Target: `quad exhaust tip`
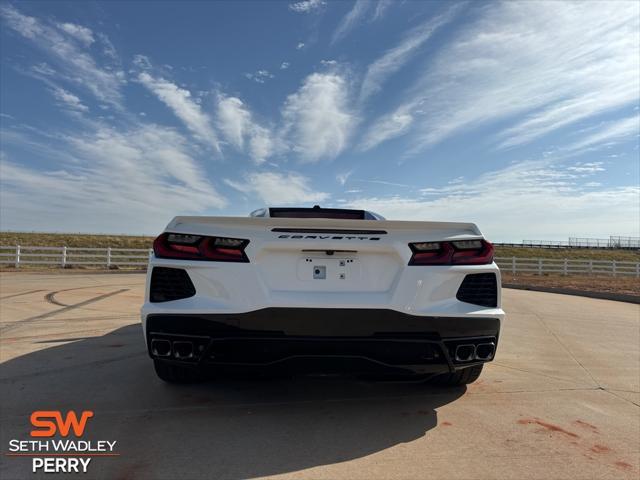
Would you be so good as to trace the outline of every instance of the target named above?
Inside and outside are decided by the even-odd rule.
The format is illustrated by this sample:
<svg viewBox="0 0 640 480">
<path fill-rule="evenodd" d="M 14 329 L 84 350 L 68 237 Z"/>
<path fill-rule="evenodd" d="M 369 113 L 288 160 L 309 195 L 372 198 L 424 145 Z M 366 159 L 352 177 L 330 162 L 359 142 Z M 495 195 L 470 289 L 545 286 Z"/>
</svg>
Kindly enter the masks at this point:
<svg viewBox="0 0 640 480">
<path fill-rule="evenodd" d="M 153 339 L 151 342 L 151 350 L 154 355 L 160 357 L 169 357 L 171 354 L 171 343 L 169 340 L 159 339 Z"/>
<path fill-rule="evenodd" d="M 492 359 L 495 352 L 495 345 L 492 341 L 491 343 L 481 343 L 476 346 L 476 353 L 475 357 L 479 360 L 484 360 L 484 361 Z"/>
<path fill-rule="evenodd" d="M 194 354 L 194 346 L 192 342 L 188 341 L 173 341 L 173 349 L 174 357 L 178 359 L 188 359 L 193 358 Z"/>
<path fill-rule="evenodd" d="M 472 344 L 461 344 L 456 347 L 455 352 L 455 360 L 458 362 L 469 362 L 474 360 L 487 361 L 491 360 L 495 353 L 495 342 L 487 342 L 485 343 L 480 343 L 476 345 Z"/>
<path fill-rule="evenodd" d="M 456 361 L 461 362 L 467 362 L 473 360 L 475 356 L 476 352 L 476 347 L 472 344 L 461 344 L 456 347 L 455 353 L 455 357 Z"/>
</svg>

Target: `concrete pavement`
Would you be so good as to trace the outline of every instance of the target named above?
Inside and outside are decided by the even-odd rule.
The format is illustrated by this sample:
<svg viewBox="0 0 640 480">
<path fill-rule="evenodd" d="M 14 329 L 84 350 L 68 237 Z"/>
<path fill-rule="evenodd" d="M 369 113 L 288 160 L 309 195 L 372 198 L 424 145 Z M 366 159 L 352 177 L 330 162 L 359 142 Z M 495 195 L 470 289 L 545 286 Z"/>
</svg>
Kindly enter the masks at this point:
<svg viewBox="0 0 640 480">
<path fill-rule="evenodd" d="M 116 440 L 119 457 L 93 458 L 88 478 L 208 478 L 231 479 L 263 477 L 353 479 L 468 478 L 638 478 L 640 449 L 640 310 L 638 305 L 536 292 L 504 290 L 504 308 L 507 313 L 496 360 L 486 367 L 479 381 L 464 389 L 443 389 L 416 383 L 372 382 L 349 378 L 319 377 L 270 380 L 225 380 L 202 385 L 170 386 L 157 379 L 145 351 L 138 317 L 143 291 L 143 274 L 33 273 L 1 273 L 0 278 L 0 450 L 6 454 L 10 439 L 29 439 L 29 416 L 33 410 L 93 410 L 95 415 L 88 423 L 86 439 Z M 1 479 L 32 477 L 30 459 L 2 456 Z"/>
</svg>

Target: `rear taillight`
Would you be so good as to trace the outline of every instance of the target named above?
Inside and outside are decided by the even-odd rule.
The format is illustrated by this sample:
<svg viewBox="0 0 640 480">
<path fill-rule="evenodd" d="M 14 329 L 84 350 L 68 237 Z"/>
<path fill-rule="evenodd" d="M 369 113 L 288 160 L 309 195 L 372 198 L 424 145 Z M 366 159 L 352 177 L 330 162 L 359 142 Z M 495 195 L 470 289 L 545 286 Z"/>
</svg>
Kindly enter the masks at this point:
<svg viewBox="0 0 640 480">
<path fill-rule="evenodd" d="M 250 240 L 219 237 L 214 237 L 184 234 L 170 233 L 163 233 L 155 239 L 153 246 L 155 256 L 160 258 L 212 261 L 233 262 L 239 262 L 248 263 L 249 261 L 244 251 Z"/>
<path fill-rule="evenodd" d="M 409 246 L 413 253 L 408 265 L 472 265 L 489 264 L 493 262 L 494 248 L 492 244 L 484 240 L 463 240 L 465 241 L 428 242 L 410 243 Z"/>
</svg>

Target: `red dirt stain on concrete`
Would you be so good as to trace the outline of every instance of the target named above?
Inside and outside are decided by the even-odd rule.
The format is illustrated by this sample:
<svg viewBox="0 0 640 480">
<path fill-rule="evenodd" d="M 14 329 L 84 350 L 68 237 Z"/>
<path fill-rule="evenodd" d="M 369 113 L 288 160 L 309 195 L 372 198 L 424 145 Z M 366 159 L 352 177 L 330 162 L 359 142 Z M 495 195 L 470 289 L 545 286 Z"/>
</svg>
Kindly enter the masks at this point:
<svg viewBox="0 0 640 480">
<path fill-rule="evenodd" d="M 608 447 L 603 445 L 598 444 L 594 444 L 590 449 L 592 452 L 597 453 L 604 453 L 609 452 L 612 450 Z"/>
<path fill-rule="evenodd" d="M 549 431 L 561 433 L 570 437 L 575 438 L 579 438 L 578 435 L 563 428 L 559 426 L 543 421 L 539 419 L 528 419 L 520 419 L 517 423 L 521 425 L 525 425 L 534 424 L 538 425 Z"/>
<path fill-rule="evenodd" d="M 629 463 L 622 461 L 617 461 L 613 464 L 616 466 L 625 470 L 629 470 L 632 469 L 632 465 L 629 464 Z"/>
<path fill-rule="evenodd" d="M 443 426 L 452 426 L 452 423 L 448 422 L 449 421 L 445 421 L 440 424 Z"/>
<path fill-rule="evenodd" d="M 599 433 L 597 427 L 584 421 L 580 420 L 575 420 L 573 423 L 574 425 L 582 427 L 590 430 L 596 433 Z"/>
</svg>

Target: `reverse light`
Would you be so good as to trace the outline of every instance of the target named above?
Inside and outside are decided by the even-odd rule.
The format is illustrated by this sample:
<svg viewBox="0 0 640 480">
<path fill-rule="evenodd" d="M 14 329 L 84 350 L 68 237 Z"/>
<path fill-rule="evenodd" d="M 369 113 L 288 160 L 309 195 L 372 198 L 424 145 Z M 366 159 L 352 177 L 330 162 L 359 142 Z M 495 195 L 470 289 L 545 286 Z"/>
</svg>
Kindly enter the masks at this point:
<svg viewBox="0 0 640 480">
<path fill-rule="evenodd" d="M 248 263 L 249 260 L 244 251 L 250 240 L 219 237 L 214 237 L 193 235 L 172 233 L 167 233 L 162 234 L 155 239 L 153 246 L 155 256 L 160 258 L 211 261 L 234 262 Z"/>
<path fill-rule="evenodd" d="M 480 239 L 478 240 L 470 240 L 447 242 L 428 242 L 410 243 L 409 246 L 412 251 L 412 256 L 408 265 L 474 265 L 489 264 L 493 262 L 494 248 L 492 244 L 484 240 Z"/>
</svg>

